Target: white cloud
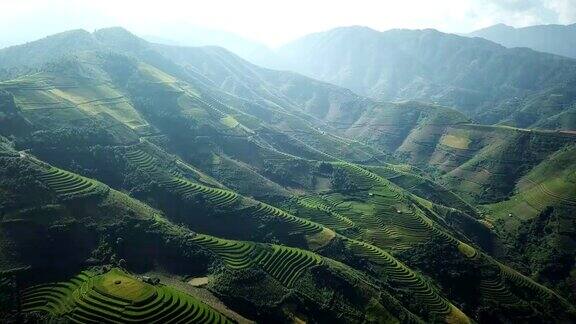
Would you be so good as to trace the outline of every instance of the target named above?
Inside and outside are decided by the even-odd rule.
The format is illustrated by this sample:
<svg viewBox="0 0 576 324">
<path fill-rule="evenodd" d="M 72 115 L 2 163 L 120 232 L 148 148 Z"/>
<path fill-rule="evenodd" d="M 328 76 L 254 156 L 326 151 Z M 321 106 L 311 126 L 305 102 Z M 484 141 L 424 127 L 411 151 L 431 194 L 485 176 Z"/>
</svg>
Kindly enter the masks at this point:
<svg viewBox="0 0 576 324">
<path fill-rule="evenodd" d="M 122 0 L 1 0 L 0 8 L 0 41 L 7 39 L 6 34 L 13 39 L 24 38 L 30 39 L 72 28 L 92 29 L 114 25 L 120 25 L 140 34 L 153 34 L 169 37 L 170 30 L 188 25 L 197 25 L 229 31 L 270 44 L 279 44 L 308 33 L 345 25 L 365 25 L 380 30 L 395 28 L 435 28 L 449 32 L 466 32 L 500 22 L 516 26 L 546 23 L 576 23 L 576 0 L 361 0 L 345 1 L 323 0 L 300 0 L 282 1 L 260 0 L 168 0 L 156 1 Z"/>
<path fill-rule="evenodd" d="M 545 3 L 546 6 L 558 14 L 558 23 L 563 24 L 569 24 L 576 23 L 576 0 L 547 0 Z"/>
</svg>

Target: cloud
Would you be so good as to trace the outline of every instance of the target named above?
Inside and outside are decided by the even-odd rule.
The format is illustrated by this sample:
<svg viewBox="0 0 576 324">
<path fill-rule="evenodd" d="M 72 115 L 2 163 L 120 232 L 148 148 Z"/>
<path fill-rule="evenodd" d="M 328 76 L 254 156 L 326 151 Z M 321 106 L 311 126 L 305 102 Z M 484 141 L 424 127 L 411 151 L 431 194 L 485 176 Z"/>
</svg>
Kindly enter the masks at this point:
<svg viewBox="0 0 576 324">
<path fill-rule="evenodd" d="M 329 0 L 242 0 L 217 0 L 201 1 L 179 0 L 145 1 L 139 0 L 0 0 L 0 43 L 8 41 L 19 42 L 74 28 L 83 28 L 89 30 L 116 25 L 123 26 L 136 33 L 144 35 L 156 35 L 170 38 L 170 34 L 194 25 L 232 32 L 270 44 L 277 45 L 306 34 L 345 25 L 364 25 L 380 30 L 395 28 L 434 28 L 447 32 L 464 33 L 498 23 L 503 23 L 518 27 L 536 24 L 560 23 L 567 24 L 576 22 L 576 0 L 354 0 L 339 1 Z"/>
<path fill-rule="evenodd" d="M 557 13 L 557 22 L 561 24 L 569 24 L 576 23 L 576 0 L 548 0 L 545 2 L 545 6 Z"/>
<path fill-rule="evenodd" d="M 519 11 L 523 12 L 539 6 L 540 4 L 538 0 L 489 0 L 488 2 L 492 3 L 507 11 L 511 11 L 515 12 Z"/>
<path fill-rule="evenodd" d="M 516 27 L 522 27 L 541 24 L 568 24 L 576 22 L 576 0 L 470 0 L 472 3 L 470 15 L 471 24 L 475 26 L 474 29 L 486 27 L 498 23 L 504 23 Z"/>
<path fill-rule="evenodd" d="M 520 18 L 522 21 L 522 15 L 524 21 L 536 21 L 539 23 L 549 23 L 570 24 L 576 22 L 576 0 L 487 0 L 491 3 L 503 11 L 503 13 L 510 14 L 512 18 Z"/>
</svg>

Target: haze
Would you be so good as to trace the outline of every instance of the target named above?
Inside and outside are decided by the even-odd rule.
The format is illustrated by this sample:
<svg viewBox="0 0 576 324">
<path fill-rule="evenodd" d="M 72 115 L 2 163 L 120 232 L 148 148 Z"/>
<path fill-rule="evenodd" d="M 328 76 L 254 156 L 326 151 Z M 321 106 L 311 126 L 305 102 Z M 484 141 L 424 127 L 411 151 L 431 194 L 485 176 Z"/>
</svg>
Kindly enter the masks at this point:
<svg viewBox="0 0 576 324">
<path fill-rule="evenodd" d="M 576 2 L 571 0 L 453 0 L 423 1 L 419 0 L 385 1 L 360 0 L 354 1 L 308 1 L 304 0 L 282 1 L 249 0 L 241 1 L 214 0 L 200 3 L 194 1 L 172 0 L 149 2 L 131 0 L 127 1 L 110 0 L 92 1 L 52 0 L 43 1 L 21 0 L 0 2 L 0 28 L 5 31 L 19 31 L 15 33 L 4 33 L 0 39 L 0 46 L 6 46 L 33 40 L 51 34 L 70 29 L 83 28 L 89 30 L 111 26 L 123 26 L 138 34 L 166 38 L 190 26 L 196 26 L 236 33 L 244 37 L 274 47 L 309 33 L 347 25 L 363 25 L 379 30 L 395 28 L 435 28 L 445 32 L 463 33 L 498 23 L 504 23 L 517 27 L 538 24 L 568 24 L 576 21 Z"/>
</svg>

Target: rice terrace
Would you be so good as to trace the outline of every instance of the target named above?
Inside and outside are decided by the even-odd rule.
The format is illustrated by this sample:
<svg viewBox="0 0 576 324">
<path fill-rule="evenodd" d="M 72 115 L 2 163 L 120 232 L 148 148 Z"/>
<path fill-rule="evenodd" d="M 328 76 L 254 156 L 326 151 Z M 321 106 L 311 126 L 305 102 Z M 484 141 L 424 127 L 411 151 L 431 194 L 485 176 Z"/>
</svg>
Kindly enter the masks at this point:
<svg viewBox="0 0 576 324">
<path fill-rule="evenodd" d="M 534 1 L 407 1 L 275 2 L 273 6 L 255 1 L 165 2 L 25 0 L 0 4 L 0 115 L 0 323 L 521 323 L 576 323 L 576 42 L 576 3 L 560 0 Z"/>
</svg>

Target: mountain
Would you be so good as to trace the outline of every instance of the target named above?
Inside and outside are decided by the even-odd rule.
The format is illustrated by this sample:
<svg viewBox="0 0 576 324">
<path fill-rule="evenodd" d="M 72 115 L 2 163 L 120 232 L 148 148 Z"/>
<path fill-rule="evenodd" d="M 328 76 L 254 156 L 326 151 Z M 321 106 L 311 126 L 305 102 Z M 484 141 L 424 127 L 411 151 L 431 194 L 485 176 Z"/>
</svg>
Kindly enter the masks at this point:
<svg viewBox="0 0 576 324">
<path fill-rule="evenodd" d="M 310 322 L 361 323 L 482 322 L 571 322 L 576 316 L 569 285 L 571 265 L 559 272 L 545 272 L 553 255 L 537 259 L 538 253 L 518 254 L 515 244 L 523 242 L 509 226 L 494 230 L 507 207 L 497 208 L 506 198 L 477 199 L 492 188 L 479 182 L 480 190 L 467 192 L 459 183 L 441 178 L 450 167 L 469 166 L 459 152 L 468 148 L 486 170 L 505 173 L 501 165 L 520 143 L 535 150 L 526 167 L 511 176 L 489 179 L 514 183 L 530 174 L 535 183 L 563 175 L 553 172 L 559 165 L 571 165 L 569 148 L 558 139 L 571 133 L 545 132 L 474 124 L 467 116 L 449 107 L 416 101 L 391 103 L 365 98 L 349 90 L 290 72 L 276 71 L 258 67 L 219 47 L 189 48 L 148 43 L 119 27 L 88 33 L 66 33 L 23 46 L 0 51 L 0 66 L 16 74 L 0 80 L 0 313 L 3 318 L 34 321 L 123 322 Z M 558 230 L 541 235 L 543 242 L 558 242 Z M 525 215 L 539 232 L 539 213 Z M 506 225 L 523 218 L 520 214 L 502 221 Z M 539 242 L 529 242 L 520 246 L 531 251 Z M 553 197 L 559 187 L 546 184 Z M 59 54 L 46 52 L 60 43 Z M 572 199 L 568 193 L 553 203 Z M 555 209 L 568 220 L 572 215 Z M 566 249 L 565 260 L 574 255 Z"/>
<path fill-rule="evenodd" d="M 52 59 L 56 59 L 71 52 L 90 50 L 94 50 L 98 45 L 93 41 L 93 37 L 88 31 L 80 30 L 73 30 L 58 34 L 49 36 L 40 40 L 6 48 L 1 51 L 0 57 L 2 68 L 12 68 L 25 65 L 32 66 L 44 63 Z"/>
<path fill-rule="evenodd" d="M 203 46 L 215 46 L 222 47 L 249 61 L 265 67 L 281 67 L 282 63 L 275 56 L 274 51 L 265 45 L 233 33 L 220 30 L 204 28 L 197 26 L 187 26 L 171 26 L 170 31 L 156 35 L 143 37 L 149 41 L 155 43 L 167 45 L 194 46 L 194 47 Z"/>
<path fill-rule="evenodd" d="M 359 94 L 379 100 L 422 100 L 456 108 L 475 121 L 486 124 L 503 124 L 520 127 L 551 127 L 565 129 L 574 129 L 575 125 L 571 124 L 576 98 L 573 92 L 576 76 L 576 60 L 569 59 L 522 48 L 508 49 L 500 45 L 478 38 L 469 38 L 439 32 L 435 30 L 394 30 L 379 32 L 366 27 L 342 27 L 325 32 L 308 35 L 279 49 L 279 55 L 288 62 L 293 70 L 311 77 L 348 88 Z"/>
<path fill-rule="evenodd" d="M 474 37 L 481 37 L 486 39 L 503 45 L 510 48 L 517 47 L 526 47 L 538 51 L 545 52 L 568 57 L 576 58 L 576 24 L 568 25 L 538 25 L 520 28 L 516 28 L 502 24 L 498 24 L 469 33 L 467 36 Z"/>
</svg>

